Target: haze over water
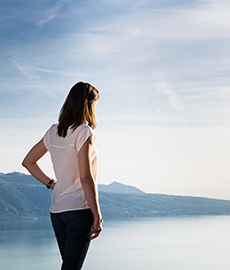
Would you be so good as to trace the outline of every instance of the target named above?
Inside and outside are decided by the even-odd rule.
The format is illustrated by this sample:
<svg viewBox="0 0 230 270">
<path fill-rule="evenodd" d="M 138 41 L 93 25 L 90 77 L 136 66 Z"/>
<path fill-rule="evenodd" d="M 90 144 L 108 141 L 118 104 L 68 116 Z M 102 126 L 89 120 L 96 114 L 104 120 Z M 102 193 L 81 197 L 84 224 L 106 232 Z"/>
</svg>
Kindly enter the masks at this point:
<svg viewBox="0 0 230 270">
<path fill-rule="evenodd" d="M 108 221 L 104 223 L 104 230 L 99 239 L 93 241 L 84 266 L 84 270 L 96 269 L 105 270 L 130 269 L 135 270 L 139 269 L 152 270 L 186 270 L 229 270 L 230 266 L 229 255 L 230 245 L 229 241 L 230 237 L 230 216 L 196 216 L 192 217 L 167 218 L 136 219 L 132 219 L 116 221 Z M 55 238 L 48 220 L 16 223 L 0 223 L 0 269 L 11 270 L 20 270 L 28 269 L 39 270 L 60 269 L 61 262 Z"/>
</svg>

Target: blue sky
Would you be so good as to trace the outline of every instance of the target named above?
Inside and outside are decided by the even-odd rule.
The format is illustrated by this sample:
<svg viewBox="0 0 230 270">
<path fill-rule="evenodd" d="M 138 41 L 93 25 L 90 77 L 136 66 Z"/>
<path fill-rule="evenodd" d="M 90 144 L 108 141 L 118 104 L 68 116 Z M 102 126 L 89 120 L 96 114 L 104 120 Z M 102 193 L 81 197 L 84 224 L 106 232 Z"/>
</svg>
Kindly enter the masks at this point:
<svg viewBox="0 0 230 270">
<path fill-rule="evenodd" d="M 10 1 L 0 1 L 0 58 L 0 143 L 1 153 L 0 158 L 1 172 L 26 171 L 21 166 L 21 161 L 31 146 L 39 140 L 52 123 L 57 121 L 58 113 L 69 90 L 74 83 L 81 80 L 89 82 L 99 89 L 101 98 L 97 107 L 97 113 L 99 124 L 96 130 L 96 142 L 99 153 L 99 167 L 98 182 L 106 184 L 116 181 L 135 186 L 146 192 L 197 196 L 230 199 L 230 172 L 229 168 L 230 156 L 230 23 L 229 19 L 230 3 L 224 0 L 190 1 L 122 1 L 118 0 L 82 1 L 71 0 L 61 1 Z M 52 176 L 52 169 L 48 156 L 40 162 L 46 172 Z"/>
</svg>

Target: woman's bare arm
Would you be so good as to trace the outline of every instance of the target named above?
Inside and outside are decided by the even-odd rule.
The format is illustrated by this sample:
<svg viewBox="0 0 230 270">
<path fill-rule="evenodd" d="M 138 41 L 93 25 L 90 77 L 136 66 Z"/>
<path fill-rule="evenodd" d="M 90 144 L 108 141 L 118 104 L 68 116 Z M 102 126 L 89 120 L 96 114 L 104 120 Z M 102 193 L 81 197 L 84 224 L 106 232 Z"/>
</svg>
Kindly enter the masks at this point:
<svg viewBox="0 0 230 270">
<path fill-rule="evenodd" d="M 93 142 L 93 136 L 90 136 L 88 139 L 81 148 L 78 155 L 79 161 L 80 179 L 84 192 L 85 196 L 93 214 L 95 219 L 94 220 L 94 224 L 91 229 L 92 233 L 94 234 L 91 238 L 91 240 L 97 237 L 100 233 L 102 229 L 102 225 L 101 214 L 98 202 L 97 194 L 96 189 L 95 182 L 93 178 L 91 164 L 91 149 Z"/>
<path fill-rule="evenodd" d="M 48 181 L 53 180 L 45 174 L 40 167 L 37 162 L 39 159 L 47 153 L 47 150 L 42 139 L 31 149 L 24 159 L 22 163 L 23 166 L 38 180 L 45 185 L 46 185 L 50 182 Z M 54 181 L 51 185 L 52 190 L 53 189 L 55 184 Z"/>
</svg>

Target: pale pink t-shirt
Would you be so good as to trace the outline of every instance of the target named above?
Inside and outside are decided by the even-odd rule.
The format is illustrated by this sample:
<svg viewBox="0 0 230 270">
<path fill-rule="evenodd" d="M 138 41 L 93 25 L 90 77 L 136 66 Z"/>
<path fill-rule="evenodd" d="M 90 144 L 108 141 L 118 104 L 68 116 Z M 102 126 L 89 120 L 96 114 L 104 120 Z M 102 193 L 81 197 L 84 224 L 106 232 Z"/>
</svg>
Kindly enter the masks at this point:
<svg viewBox="0 0 230 270">
<path fill-rule="evenodd" d="M 50 212 L 55 213 L 63 212 L 73 210 L 87 209 L 89 206 L 85 197 L 83 189 L 80 181 L 80 177 L 78 159 L 78 153 L 83 145 L 89 137 L 89 136 L 94 135 L 93 131 L 88 125 L 82 124 L 74 130 L 69 128 L 67 134 L 65 138 L 58 136 L 57 131 L 57 124 L 54 124 L 46 133 L 43 138 L 44 145 L 50 153 L 54 171 L 56 178 L 57 182 L 53 191 L 52 196 L 50 207 Z M 96 181 L 97 169 L 97 151 L 95 145 L 93 144 L 91 155 L 92 169 L 92 173 L 95 181 Z"/>
</svg>

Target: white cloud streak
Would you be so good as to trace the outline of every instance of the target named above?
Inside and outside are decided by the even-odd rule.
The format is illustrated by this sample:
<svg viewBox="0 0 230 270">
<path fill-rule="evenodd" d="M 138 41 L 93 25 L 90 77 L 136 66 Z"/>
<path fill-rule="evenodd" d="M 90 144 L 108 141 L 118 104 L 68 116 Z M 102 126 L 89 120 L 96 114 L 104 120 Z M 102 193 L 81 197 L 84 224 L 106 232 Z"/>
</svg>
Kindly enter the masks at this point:
<svg viewBox="0 0 230 270">
<path fill-rule="evenodd" d="M 225 2 L 224 3 L 214 2 L 199 3 L 195 6 L 188 6 L 173 8 L 160 8 L 156 9 L 154 8 L 147 10 L 140 9 L 133 11 L 126 16 L 119 17 L 115 25 L 113 22 L 96 28 L 99 30 L 116 33 L 122 31 L 124 35 L 133 36 L 158 38 L 159 39 L 184 41 L 203 40 L 207 38 L 230 37 L 230 22 L 229 18 L 230 8 L 230 4 Z"/>
<path fill-rule="evenodd" d="M 53 97 L 59 99 L 59 97 L 54 94 L 46 89 L 46 88 L 43 84 L 41 79 L 37 73 L 35 72 L 34 72 L 33 68 L 31 69 L 28 67 L 21 65 L 16 57 L 13 57 L 11 60 L 14 65 L 34 86 L 42 91 L 47 94 L 48 94 Z"/>
<path fill-rule="evenodd" d="M 44 15 L 42 19 L 38 22 L 38 26 L 42 26 L 51 21 L 55 19 L 58 15 L 58 14 L 62 7 L 64 2 L 62 1 L 58 1 L 58 3 L 53 7 L 49 9 L 47 9 L 44 13 Z"/>
<path fill-rule="evenodd" d="M 58 75 L 67 76 L 75 76 L 73 77 L 79 76 L 77 77 L 83 76 L 81 77 L 86 76 L 86 74 L 74 72 L 61 70 L 44 69 L 40 68 L 32 67 L 19 66 L 22 68 L 20 69 L 31 71 L 31 72 L 34 71 L 45 73 L 50 73 Z"/>
<path fill-rule="evenodd" d="M 172 109 L 179 113 L 183 113 L 184 111 L 184 105 L 181 99 L 178 95 L 168 83 L 164 82 L 160 82 L 156 84 L 155 85 L 155 89 L 156 89 L 160 92 L 166 95 L 167 96 L 167 100 Z"/>
</svg>

